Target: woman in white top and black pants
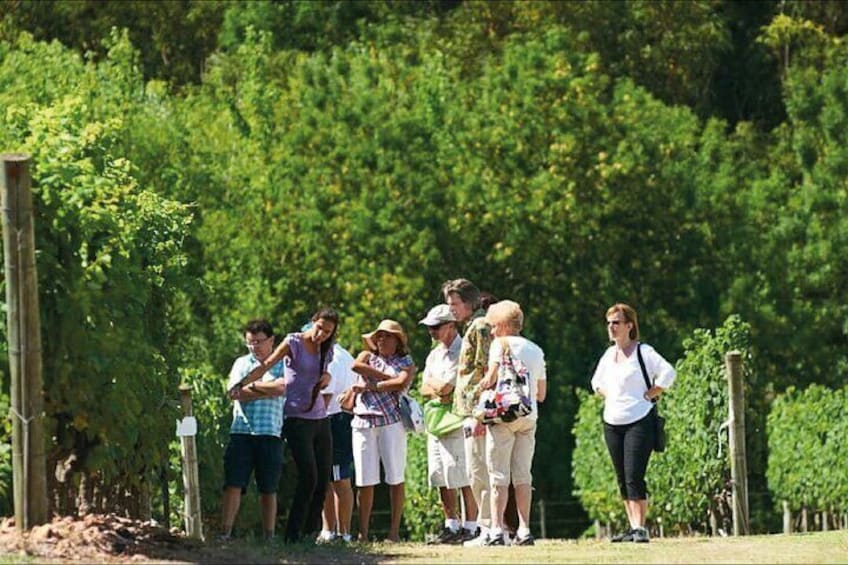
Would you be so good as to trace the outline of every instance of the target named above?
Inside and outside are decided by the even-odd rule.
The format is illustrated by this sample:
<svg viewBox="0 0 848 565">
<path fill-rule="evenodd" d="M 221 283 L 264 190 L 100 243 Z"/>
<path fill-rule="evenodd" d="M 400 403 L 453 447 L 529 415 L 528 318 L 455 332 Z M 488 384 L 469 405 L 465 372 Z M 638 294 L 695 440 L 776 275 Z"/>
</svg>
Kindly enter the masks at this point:
<svg viewBox="0 0 848 565">
<path fill-rule="evenodd" d="M 653 402 L 662 392 L 673 384 L 676 374 L 674 368 L 650 346 L 638 343 L 639 333 L 637 315 L 632 307 L 619 303 L 609 308 L 606 314 L 607 328 L 610 341 L 614 342 L 601 357 L 591 382 L 592 388 L 605 399 L 603 416 L 605 440 L 615 469 L 620 492 L 624 502 L 631 529 L 612 538 L 613 542 L 629 541 L 642 542 L 650 541 L 645 525 L 647 511 L 647 492 L 645 475 L 650 455 L 655 443 L 656 415 Z M 639 349 L 652 386 L 648 388 L 639 361 Z"/>
</svg>

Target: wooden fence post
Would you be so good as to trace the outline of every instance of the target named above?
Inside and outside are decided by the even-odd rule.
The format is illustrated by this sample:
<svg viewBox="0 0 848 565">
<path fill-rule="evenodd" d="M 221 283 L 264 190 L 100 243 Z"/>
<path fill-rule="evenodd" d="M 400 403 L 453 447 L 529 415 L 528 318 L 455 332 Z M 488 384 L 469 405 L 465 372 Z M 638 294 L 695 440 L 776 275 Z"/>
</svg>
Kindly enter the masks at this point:
<svg viewBox="0 0 848 565">
<path fill-rule="evenodd" d="M 184 490 L 184 518 L 187 535 L 191 538 L 203 539 L 201 516 L 199 477 L 195 435 L 184 433 L 180 435 L 182 460 L 182 470 Z M 192 390 L 190 385 L 180 385 L 179 389 L 185 422 L 185 418 L 193 418 L 193 413 L 191 395 Z"/>
<path fill-rule="evenodd" d="M 737 536 L 749 534 L 748 495 L 747 482 L 747 470 L 745 436 L 745 404 L 743 375 L 742 356 L 739 351 L 731 351 L 725 355 L 727 377 L 729 388 L 729 415 L 730 419 L 729 434 L 729 442 L 731 457 L 732 503 L 733 534 Z"/>
<path fill-rule="evenodd" d="M 783 500 L 782 504 L 783 508 L 783 534 L 791 534 L 793 528 L 792 515 L 790 507 L 788 501 Z"/>
<path fill-rule="evenodd" d="M 710 535 L 714 537 L 719 535 L 718 530 L 718 520 L 715 512 L 711 507 L 708 512 L 708 518 L 710 530 Z"/>
<path fill-rule="evenodd" d="M 8 347 L 10 370 L 11 414 L 13 422 L 12 442 L 13 492 L 16 529 L 22 532 L 47 521 L 46 449 L 44 427 L 44 409 L 40 320 L 35 253 L 34 225 L 31 193 L 30 156 L 17 154 L 3 154 L 0 176 L 0 191 L 2 195 L 2 217 L 5 263 Z"/>
<path fill-rule="evenodd" d="M 543 498 L 538 501 L 538 505 L 540 520 L 540 530 L 541 538 L 543 539 L 547 538 L 546 525 L 546 520 L 545 503 Z"/>
</svg>

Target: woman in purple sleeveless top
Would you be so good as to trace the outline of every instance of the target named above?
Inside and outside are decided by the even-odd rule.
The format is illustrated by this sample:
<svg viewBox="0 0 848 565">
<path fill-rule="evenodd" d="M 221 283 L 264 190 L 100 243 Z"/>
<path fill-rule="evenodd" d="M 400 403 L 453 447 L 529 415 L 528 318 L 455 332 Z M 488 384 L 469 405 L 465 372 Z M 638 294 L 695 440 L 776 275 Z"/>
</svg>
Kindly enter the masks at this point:
<svg viewBox="0 0 848 565">
<path fill-rule="evenodd" d="M 331 309 L 322 309 L 312 317 L 313 326 L 304 332 L 290 333 L 268 358 L 244 379 L 245 384 L 250 383 L 254 373 L 262 374 L 261 367 L 267 364 L 271 366 L 284 357 L 286 394 L 283 431 L 298 471 L 298 477 L 295 493 L 289 513 L 285 542 L 298 542 L 302 533 L 320 530 L 321 511 L 332 466 L 332 434 L 326 412 L 326 403 L 319 392 L 331 382 L 327 368 L 333 358 L 333 344 L 339 315 Z"/>
</svg>

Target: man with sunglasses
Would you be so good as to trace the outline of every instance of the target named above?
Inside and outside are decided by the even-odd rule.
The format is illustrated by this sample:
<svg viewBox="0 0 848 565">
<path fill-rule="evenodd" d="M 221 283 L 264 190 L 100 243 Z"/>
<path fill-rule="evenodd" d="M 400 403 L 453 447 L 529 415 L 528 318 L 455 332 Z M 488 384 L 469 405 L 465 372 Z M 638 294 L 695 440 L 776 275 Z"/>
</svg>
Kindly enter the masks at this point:
<svg viewBox="0 0 848 565">
<path fill-rule="evenodd" d="M 459 544 L 474 538 L 476 534 L 476 505 L 470 485 L 466 463 L 464 430 L 460 427 L 439 436 L 428 433 L 428 478 L 429 486 L 438 488 L 445 518 L 442 532 L 427 543 L 438 544 Z M 459 356 L 462 344 L 456 325 L 456 319 L 447 304 L 438 304 L 418 323 L 425 326 L 435 345 L 427 357 L 422 379 L 421 392 L 424 397 L 430 399 L 439 399 L 443 405 L 453 406 L 453 393 L 456 382 Z M 456 489 L 460 489 L 464 500 L 468 519 L 462 524 L 457 503 Z"/>
<path fill-rule="evenodd" d="M 247 323 L 243 330 L 244 341 L 249 353 L 236 359 L 230 372 L 227 387 L 228 395 L 233 401 L 233 417 L 229 440 L 224 457 L 225 480 L 222 503 L 222 531 L 217 539 L 224 541 L 229 540 L 240 505 L 241 497 L 246 491 L 252 473 L 254 473 L 260 497 L 260 508 L 265 539 L 273 539 L 277 510 L 277 500 L 276 493 L 282 470 L 283 454 L 281 435 L 285 388 L 282 362 L 275 364 L 259 379 L 245 386 L 239 384 L 247 375 L 271 354 L 274 346 L 274 333 L 271 324 L 262 318 Z"/>
</svg>

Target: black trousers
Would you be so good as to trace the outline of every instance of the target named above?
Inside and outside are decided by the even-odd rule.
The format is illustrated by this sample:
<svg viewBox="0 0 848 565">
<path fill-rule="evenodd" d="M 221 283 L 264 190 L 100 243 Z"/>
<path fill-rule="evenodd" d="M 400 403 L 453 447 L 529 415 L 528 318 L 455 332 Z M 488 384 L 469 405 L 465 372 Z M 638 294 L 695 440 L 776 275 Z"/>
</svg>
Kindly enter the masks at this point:
<svg viewBox="0 0 848 565">
<path fill-rule="evenodd" d="M 647 489 L 645 477 L 649 460 L 655 441 L 655 413 L 652 409 L 647 416 L 633 423 L 622 425 L 615 425 L 604 422 L 604 437 L 616 474 L 620 493 L 623 499 L 630 500 L 643 500 L 647 498 Z"/>
<path fill-rule="evenodd" d="M 289 512 L 285 538 L 287 542 L 297 542 L 303 532 L 314 532 L 320 530 L 322 509 L 332 465 L 333 451 L 331 430 L 328 418 L 313 420 L 292 417 L 285 420 L 283 431 L 288 445 L 291 450 L 298 474 L 296 489 Z"/>
</svg>

